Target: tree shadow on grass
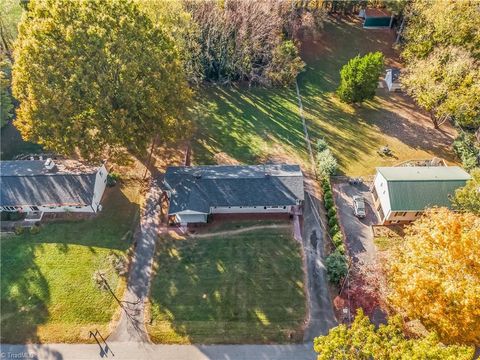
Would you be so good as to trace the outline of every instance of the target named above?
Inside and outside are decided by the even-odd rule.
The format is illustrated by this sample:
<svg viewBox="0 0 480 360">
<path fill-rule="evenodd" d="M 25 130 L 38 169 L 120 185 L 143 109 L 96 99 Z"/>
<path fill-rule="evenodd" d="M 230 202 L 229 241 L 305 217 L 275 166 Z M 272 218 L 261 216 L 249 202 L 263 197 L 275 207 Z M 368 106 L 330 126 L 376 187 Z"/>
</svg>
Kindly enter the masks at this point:
<svg viewBox="0 0 480 360">
<path fill-rule="evenodd" d="M 102 201 L 103 209 L 100 213 L 89 219 L 79 220 L 62 220 L 56 221 L 42 225 L 40 233 L 35 235 L 26 234 L 21 236 L 23 239 L 37 244 L 46 243 L 56 243 L 58 248 L 64 253 L 68 252 L 69 245 L 82 245 L 90 247 L 93 253 L 95 247 L 106 248 L 114 250 L 126 250 L 131 244 L 133 229 L 138 222 L 140 210 L 139 204 L 129 200 L 122 190 L 122 185 L 118 184 L 116 187 L 107 189 Z"/>
<path fill-rule="evenodd" d="M 39 342 L 37 335 L 37 327 L 47 321 L 49 315 L 48 308 L 50 301 L 50 296 L 48 284 L 42 273 L 35 263 L 35 246 L 11 238 L 1 240 L 1 255 L 2 273 L 0 278 L 1 290 L 1 343 L 16 343 Z"/>
<path fill-rule="evenodd" d="M 225 238 L 213 238 L 197 240 L 160 240 L 157 262 L 157 274 L 153 279 L 151 293 L 152 307 L 151 336 L 154 341 L 164 341 L 169 335 L 164 332 L 155 330 L 156 326 L 162 327 L 161 323 L 168 322 L 177 336 L 185 338 L 194 343 L 246 343 L 293 342 L 302 340 L 301 328 L 305 314 L 305 297 L 302 284 L 303 280 L 302 262 L 298 245 L 285 234 L 276 236 L 262 237 L 260 232 Z"/>
<path fill-rule="evenodd" d="M 1 240 L 1 307 L 2 311 L 1 324 L 2 343 L 12 343 L 39 342 L 37 329 L 39 325 L 48 323 L 50 316 L 49 308 L 55 308 L 57 299 L 52 299 L 51 294 L 54 290 L 48 279 L 55 275 L 56 267 L 43 274 L 36 262 L 36 257 L 49 256 L 46 245 L 51 243 L 60 254 L 68 254 L 71 245 L 83 245 L 90 249 L 89 255 L 96 257 L 96 248 L 106 248 L 115 251 L 124 251 L 131 246 L 131 230 L 138 220 L 139 204 L 130 201 L 119 187 L 108 190 L 104 203 L 104 211 L 92 219 L 77 221 L 62 221 L 46 224 L 41 227 L 40 233 L 34 234 L 25 233 L 19 236 Z M 77 313 L 78 321 L 82 320 L 83 314 Z M 77 259 L 86 262 L 92 259 Z M 97 269 L 92 266 L 91 273 Z M 68 309 L 72 314 L 74 309 Z M 58 264 L 60 268 L 65 264 Z M 85 276 L 91 277 L 90 273 Z M 42 267 L 44 273 L 46 268 Z"/>
<path fill-rule="evenodd" d="M 304 149 L 303 132 L 301 122 L 296 105 L 296 98 L 294 92 L 290 89 L 245 89 L 237 87 L 228 87 L 213 86 L 204 88 L 204 95 L 200 97 L 195 113 L 197 132 L 193 146 L 196 163 L 214 163 L 214 156 L 216 152 L 224 152 L 233 158 L 245 163 L 253 163 L 262 157 L 265 143 L 273 140 L 294 148 Z"/>
</svg>

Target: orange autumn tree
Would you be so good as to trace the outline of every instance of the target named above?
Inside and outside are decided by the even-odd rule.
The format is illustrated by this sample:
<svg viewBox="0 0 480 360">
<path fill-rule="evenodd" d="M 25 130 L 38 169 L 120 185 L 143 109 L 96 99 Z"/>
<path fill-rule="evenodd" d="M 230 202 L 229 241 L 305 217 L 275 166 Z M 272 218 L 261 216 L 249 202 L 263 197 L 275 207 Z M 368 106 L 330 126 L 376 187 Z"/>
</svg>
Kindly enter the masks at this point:
<svg viewBox="0 0 480 360">
<path fill-rule="evenodd" d="M 470 213 L 456 213 L 444 208 L 430 210 L 407 229 L 405 239 L 394 252 L 387 266 L 389 289 L 388 297 L 392 306 L 411 319 L 419 319 L 427 329 L 435 331 L 445 343 L 455 343 L 480 344 L 480 218 Z"/>
</svg>

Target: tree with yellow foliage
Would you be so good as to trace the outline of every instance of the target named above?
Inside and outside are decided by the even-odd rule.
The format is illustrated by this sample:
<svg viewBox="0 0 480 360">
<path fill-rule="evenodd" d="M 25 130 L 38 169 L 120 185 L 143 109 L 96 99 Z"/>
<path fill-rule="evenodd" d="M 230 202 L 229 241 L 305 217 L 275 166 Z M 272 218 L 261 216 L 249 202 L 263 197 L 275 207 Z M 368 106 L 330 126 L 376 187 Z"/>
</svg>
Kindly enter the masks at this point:
<svg viewBox="0 0 480 360">
<path fill-rule="evenodd" d="M 435 331 L 445 343 L 480 344 L 480 218 L 470 213 L 456 213 L 444 208 L 427 210 L 426 214 L 407 228 L 405 239 L 394 252 L 387 267 L 389 291 L 388 298 L 392 305 L 404 315 L 411 319 L 419 319 L 427 329 Z"/>
</svg>

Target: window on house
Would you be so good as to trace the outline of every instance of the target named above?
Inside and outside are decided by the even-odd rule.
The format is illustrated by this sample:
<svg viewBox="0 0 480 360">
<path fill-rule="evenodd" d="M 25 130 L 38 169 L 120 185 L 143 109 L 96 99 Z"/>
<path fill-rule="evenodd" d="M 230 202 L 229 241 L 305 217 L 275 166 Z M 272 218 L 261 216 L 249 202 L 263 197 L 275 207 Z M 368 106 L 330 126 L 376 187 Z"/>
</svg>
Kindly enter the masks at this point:
<svg viewBox="0 0 480 360">
<path fill-rule="evenodd" d="M 267 209 L 266 205 L 265 207 L 264 205 L 264 209 Z"/>
<path fill-rule="evenodd" d="M 81 206 L 76 206 L 76 208 L 80 209 L 81 208 L 83 207 Z"/>
<path fill-rule="evenodd" d="M 421 212 L 416 212 L 415 214 L 415 218 L 416 217 L 420 216 Z"/>
<path fill-rule="evenodd" d="M 286 209 L 286 206 L 283 206 L 283 209 Z"/>
<path fill-rule="evenodd" d="M 375 201 L 378 200 L 378 195 L 376 190 L 374 187 L 372 194 L 373 192 L 373 196 Z"/>
<path fill-rule="evenodd" d="M 39 211 L 39 208 L 36 206 L 30 206 L 30 209 L 33 211 Z"/>
</svg>

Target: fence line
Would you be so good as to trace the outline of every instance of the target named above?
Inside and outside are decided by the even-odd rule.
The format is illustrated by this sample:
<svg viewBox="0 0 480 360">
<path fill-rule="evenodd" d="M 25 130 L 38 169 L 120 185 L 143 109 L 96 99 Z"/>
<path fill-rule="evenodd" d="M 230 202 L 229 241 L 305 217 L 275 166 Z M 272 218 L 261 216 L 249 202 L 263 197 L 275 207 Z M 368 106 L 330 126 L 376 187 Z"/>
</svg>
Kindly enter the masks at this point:
<svg viewBox="0 0 480 360">
<path fill-rule="evenodd" d="M 315 175 L 316 177 L 317 175 L 315 163 L 315 160 L 312 149 L 310 137 L 309 138 L 308 130 L 305 119 L 304 114 L 302 101 L 300 93 L 297 79 L 296 78 L 295 83 L 297 96 L 299 109 L 299 114 L 301 118 L 303 126 L 305 140 L 307 145 L 308 150 L 312 169 Z"/>
</svg>

